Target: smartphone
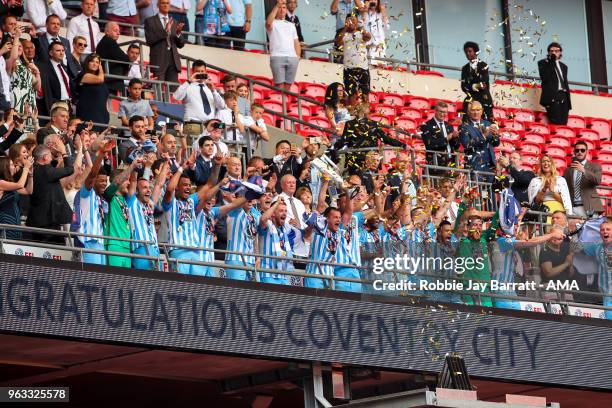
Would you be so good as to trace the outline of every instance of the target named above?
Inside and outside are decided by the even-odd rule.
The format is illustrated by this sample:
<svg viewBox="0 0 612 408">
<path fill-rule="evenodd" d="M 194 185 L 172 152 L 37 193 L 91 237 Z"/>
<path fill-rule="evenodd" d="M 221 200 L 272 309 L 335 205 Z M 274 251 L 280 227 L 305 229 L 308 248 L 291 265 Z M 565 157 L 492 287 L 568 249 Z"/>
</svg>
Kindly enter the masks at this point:
<svg viewBox="0 0 612 408">
<path fill-rule="evenodd" d="M 205 73 L 199 73 L 195 75 L 195 78 L 199 80 L 204 80 L 208 79 L 208 75 Z"/>
</svg>

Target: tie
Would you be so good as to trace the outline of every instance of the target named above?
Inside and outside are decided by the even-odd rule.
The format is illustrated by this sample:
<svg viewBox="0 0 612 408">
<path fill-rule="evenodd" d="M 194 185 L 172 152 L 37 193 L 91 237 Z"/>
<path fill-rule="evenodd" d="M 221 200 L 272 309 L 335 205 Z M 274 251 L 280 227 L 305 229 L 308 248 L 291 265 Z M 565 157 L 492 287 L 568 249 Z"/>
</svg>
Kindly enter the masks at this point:
<svg viewBox="0 0 612 408">
<path fill-rule="evenodd" d="M 91 53 L 95 53 L 95 49 L 96 45 L 95 43 L 93 31 L 92 27 L 91 20 L 89 17 L 87 20 L 88 24 L 90 41 L 90 45 Z"/>
<path fill-rule="evenodd" d="M 166 29 L 167 23 L 167 17 L 163 16 L 162 17 L 162 22 L 164 30 Z"/>
<path fill-rule="evenodd" d="M 298 212 L 294 202 L 295 198 L 291 197 L 288 199 L 290 200 L 291 210 L 295 219 L 297 220 L 300 225 L 301 225 L 301 221 L 298 215 Z"/>
<path fill-rule="evenodd" d="M 204 112 L 207 115 L 211 113 L 211 109 L 209 101 L 207 96 L 204 90 L 204 84 L 199 84 L 200 90 L 200 94 L 202 99 Z"/>
<path fill-rule="evenodd" d="M 70 86 L 69 85 L 68 78 L 65 73 L 61 63 L 58 63 L 57 65 L 62 77 L 62 79 L 66 88 L 67 93 L 69 98 L 71 98 Z"/>
<path fill-rule="evenodd" d="M 565 90 L 563 78 L 563 76 L 560 70 L 559 66 L 555 60 L 554 64 L 555 70 L 558 77 L 559 82 L 560 86 L 561 89 Z"/>
<path fill-rule="evenodd" d="M 446 142 L 447 149 L 447 153 L 450 153 L 450 146 L 447 141 L 448 139 L 448 137 L 445 124 L 443 123 L 445 122 L 437 122 L 438 126 L 441 130 L 443 134 L 444 138 Z"/>
<path fill-rule="evenodd" d="M 582 172 L 578 171 L 579 170 L 574 170 L 575 174 L 576 172 L 576 177 L 574 185 L 574 202 L 577 204 L 582 203 L 581 190 L 581 188 Z"/>
</svg>

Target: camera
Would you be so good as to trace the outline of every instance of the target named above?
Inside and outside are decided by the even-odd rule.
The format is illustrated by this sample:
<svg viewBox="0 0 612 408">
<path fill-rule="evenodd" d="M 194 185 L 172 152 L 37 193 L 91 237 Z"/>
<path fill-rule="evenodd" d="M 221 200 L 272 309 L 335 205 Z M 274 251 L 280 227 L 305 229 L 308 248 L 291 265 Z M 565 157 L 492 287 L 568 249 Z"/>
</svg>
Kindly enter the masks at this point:
<svg viewBox="0 0 612 408">
<path fill-rule="evenodd" d="M 580 160 L 576 157 L 572 157 L 571 161 L 574 162 L 579 162 Z"/>
<path fill-rule="evenodd" d="M 369 4 L 369 8 L 375 8 L 377 6 L 377 2 L 370 2 Z"/>
<path fill-rule="evenodd" d="M 224 129 L 226 128 L 226 124 L 223 122 L 217 122 L 212 124 L 212 129 Z"/>
<path fill-rule="evenodd" d="M 208 75 L 205 73 L 197 73 L 196 75 L 195 73 L 195 78 L 199 80 L 204 80 L 208 79 Z"/>
</svg>

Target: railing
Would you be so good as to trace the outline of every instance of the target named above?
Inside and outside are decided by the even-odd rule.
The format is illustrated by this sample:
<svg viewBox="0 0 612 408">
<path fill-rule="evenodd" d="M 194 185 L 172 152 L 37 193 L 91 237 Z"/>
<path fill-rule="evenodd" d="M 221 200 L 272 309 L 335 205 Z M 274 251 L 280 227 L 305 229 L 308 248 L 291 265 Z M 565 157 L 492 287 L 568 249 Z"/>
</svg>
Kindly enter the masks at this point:
<svg viewBox="0 0 612 408">
<path fill-rule="evenodd" d="M 163 271 L 162 266 L 164 258 L 178 270 L 179 264 L 186 264 L 223 269 L 228 267 L 222 262 L 188 261 L 170 257 L 170 249 L 188 249 L 200 251 L 205 249 L 164 243 L 159 243 L 160 252 L 165 253 L 165 258 L 161 255 L 157 256 L 126 253 L 75 247 L 71 245 L 71 238 L 82 237 L 105 239 L 110 237 L 4 224 L 0 224 L 0 252 L 4 254 L 6 245 L 18 245 L 22 248 L 37 247 L 53 250 L 69 251 L 83 259 L 83 254 L 87 253 L 114 256 L 152 261 L 158 271 Z M 590 308 L 609 311 L 612 307 L 576 302 L 566 299 L 572 295 L 586 295 L 598 298 L 612 295 L 595 292 L 591 292 L 562 289 L 555 291 L 559 298 L 555 300 L 547 300 L 537 296 L 518 296 L 504 293 L 488 292 L 480 293 L 467 290 L 444 289 L 417 291 L 410 295 L 405 291 L 399 293 L 400 297 L 408 296 L 414 299 L 428 300 L 432 297 L 439 303 L 436 293 L 449 293 L 461 296 L 469 296 L 479 305 L 482 298 L 486 298 L 522 302 L 535 302 L 546 305 L 548 311 L 552 312 L 552 305 L 559 305 L 564 309 L 570 306 Z M 302 270 L 289 271 L 285 270 L 259 268 L 247 265 L 244 261 L 245 256 L 252 256 L 287 261 L 286 257 L 269 256 L 258 254 L 246 254 L 237 252 L 214 249 L 205 250 L 220 254 L 237 254 L 241 256 L 245 265 L 231 265 L 228 269 L 244 270 L 252 273 L 253 280 L 257 280 L 261 273 L 282 275 L 288 277 L 319 279 L 329 282 L 328 289 L 334 289 L 337 282 L 357 283 L 361 284 L 364 295 L 378 293 L 372 290 L 374 279 L 356 279 L 330 275 L 306 273 Z M 406 271 L 389 268 L 386 276 L 393 279 L 377 279 L 380 285 L 387 283 L 410 282 L 417 278 L 429 281 L 444 279 L 456 282 L 464 282 L 469 280 L 461 275 L 446 276 L 424 272 L 414 274 Z M 23 232 L 62 236 L 66 238 L 67 245 L 33 242 L 6 238 L 6 231 L 19 231 Z M 363 276 L 371 272 L 368 266 L 343 265 L 338 263 L 306 260 L 306 262 L 320 266 L 344 267 L 361 270 Z M 113 240 L 148 245 L 155 245 L 151 242 L 111 237 Z M 486 283 L 486 281 L 475 279 L 468 279 L 473 282 Z M 541 289 L 535 292 L 541 297 Z M 299 258 L 294 261 L 304 261 Z M 364 264 L 371 266 L 365 260 Z"/>
</svg>

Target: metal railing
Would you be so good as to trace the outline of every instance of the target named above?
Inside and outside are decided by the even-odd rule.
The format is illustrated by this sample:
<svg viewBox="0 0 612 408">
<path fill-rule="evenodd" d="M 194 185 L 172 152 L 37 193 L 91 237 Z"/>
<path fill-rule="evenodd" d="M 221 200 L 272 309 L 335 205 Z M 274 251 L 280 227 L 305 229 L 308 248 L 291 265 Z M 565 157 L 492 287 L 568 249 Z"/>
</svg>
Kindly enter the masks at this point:
<svg viewBox="0 0 612 408">
<path fill-rule="evenodd" d="M 71 246 L 71 238 L 84 237 L 99 239 L 108 239 L 109 237 L 71 232 L 4 224 L 0 224 L 0 253 L 5 253 L 5 245 L 14 245 L 34 247 L 55 250 L 69 251 L 83 259 L 83 254 L 88 253 L 152 261 L 157 270 L 161 272 L 164 259 L 178 271 L 180 264 L 186 264 L 213 268 L 243 270 L 253 274 L 251 280 L 258 280 L 261 273 L 281 275 L 288 277 L 319 279 L 328 282 L 327 288 L 334 289 L 336 282 L 357 283 L 362 285 L 363 295 L 374 294 L 371 290 L 375 279 L 363 278 L 359 279 L 330 275 L 308 273 L 302 270 L 269 269 L 248 265 L 245 258 L 252 256 L 287 261 L 286 257 L 269 256 L 260 254 L 246 254 L 238 252 L 215 249 L 205 250 L 220 254 L 238 254 L 243 260 L 244 265 L 232 265 L 228 267 L 224 262 L 213 261 L 213 262 L 185 260 L 170 257 L 172 249 L 187 249 L 201 251 L 206 249 L 165 243 L 157 244 L 166 256 L 149 254 L 143 255 Z M 403 297 L 408 296 L 414 299 L 430 300 L 432 296 L 437 302 L 436 293 L 450 293 L 463 297 L 461 303 L 471 298 L 477 306 L 486 299 L 493 299 L 541 303 L 546 306 L 550 313 L 553 304 L 559 305 L 566 311 L 567 306 L 584 307 L 609 311 L 612 307 L 588 303 L 575 302 L 567 297 L 573 295 L 590 296 L 598 299 L 611 294 L 563 289 L 555 291 L 560 299 L 548 300 L 541 297 L 543 290 L 536 290 L 537 296 L 519 296 L 503 293 L 448 289 L 416 291 L 411 294 L 400 291 L 399 296 Z M 392 276 L 392 280 L 381 280 L 385 283 L 394 283 L 409 282 L 417 278 L 431 281 L 442 278 L 457 282 L 471 281 L 485 284 L 487 281 L 465 277 L 458 275 L 452 277 L 426 272 L 411 273 L 404 270 L 388 269 L 388 276 Z M 7 231 L 15 231 L 62 236 L 66 238 L 67 245 L 63 245 L 6 238 Z M 337 263 L 309 260 L 305 262 L 315 264 L 318 268 L 325 266 L 348 268 L 361 270 L 363 275 L 368 274 L 368 263 L 364 261 L 365 266 L 346 265 Z M 124 239 L 112 237 L 112 240 L 141 244 L 147 246 L 155 244 L 144 240 Z"/>
</svg>

